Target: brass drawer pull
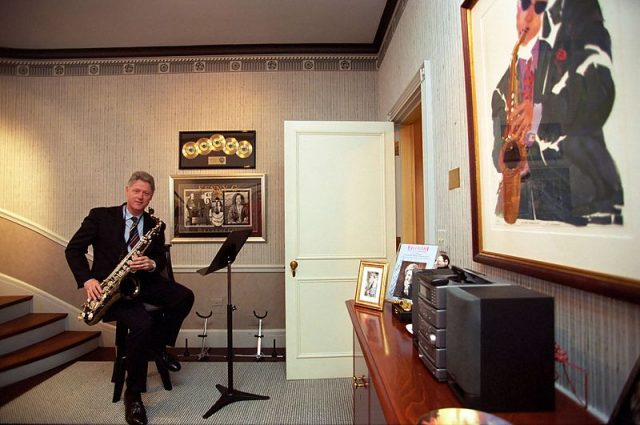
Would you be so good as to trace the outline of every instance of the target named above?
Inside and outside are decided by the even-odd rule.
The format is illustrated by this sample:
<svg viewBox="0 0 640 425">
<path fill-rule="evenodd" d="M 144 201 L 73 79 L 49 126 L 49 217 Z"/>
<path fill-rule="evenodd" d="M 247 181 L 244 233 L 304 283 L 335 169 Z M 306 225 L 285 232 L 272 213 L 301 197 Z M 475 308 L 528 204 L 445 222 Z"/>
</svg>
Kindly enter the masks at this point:
<svg viewBox="0 0 640 425">
<path fill-rule="evenodd" d="M 360 377 L 353 376 L 352 378 L 353 382 L 353 388 L 360 388 L 364 387 L 365 388 L 369 385 L 364 374 Z"/>
</svg>

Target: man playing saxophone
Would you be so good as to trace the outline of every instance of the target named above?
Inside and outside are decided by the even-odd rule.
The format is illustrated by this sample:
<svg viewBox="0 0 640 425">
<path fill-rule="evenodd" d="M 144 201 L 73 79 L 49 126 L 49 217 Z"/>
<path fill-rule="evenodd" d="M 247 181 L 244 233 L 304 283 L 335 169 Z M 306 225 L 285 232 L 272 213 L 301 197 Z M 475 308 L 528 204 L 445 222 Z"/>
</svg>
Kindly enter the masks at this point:
<svg viewBox="0 0 640 425">
<path fill-rule="evenodd" d="M 147 363 L 151 358 L 159 359 L 172 371 L 179 371 L 180 365 L 176 358 L 166 351 L 166 346 L 174 346 L 182 323 L 191 310 L 194 300 L 194 292 L 178 283 L 171 283 L 159 273 L 166 267 L 164 232 L 160 231 L 153 239 L 147 250 L 139 256 L 133 255 L 129 263 L 130 273 L 134 273 L 140 284 L 140 294 L 132 299 L 119 298 L 106 312 L 103 320 L 123 322 L 130 330 L 126 343 L 126 389 L 124 399 L 126 420 L 128 424 L 147 424 L 147 418 L 141 394 L 146 389 Z M 156 225 L 152 216 L 144 211 L 149 204 L 155 191 L 155 182 L 151 175 L 141 170 L 132 174 L 125 188 L 126 203 L 118 206 L 96 208 L 92 209 L 70 241 L 65 252 L 67 261 L 79 288 L 84 288 L 88 302 L 101 299 L 104 289 L 101 284 L 128 254 L 132 247 Z M 163 310 L 162 320 L 154 320 L 145 308 L 143 302 L 160 306 Z M 89 264 L 86 256 L 89 245 L 93 247 L 93 264 Z"/>
<path fill-rule="evenodd" d="M 604 126 L 612 110 L 615 97 L 611 41 L 598 0 L 516 0 L 516 31 L 521 40 L 512 57 L 512 67 L 506 71 L 493 93 L 491 101 L 494 137 L 493 162 L 497 172 L 502 174 L 502 183 L 496 211 L 511 225 L 518 219 L 564 222 L 576 226 L 611 224 L 622 225 L 624 201 L 622 182 L 614 159 L 605 142 Z M 505 128 L 521 149 L 511 149 L 512 155 L 506 155 Z M 516 196 L 504 196 L 510 186 L 519 192 Z M 610 143 L 622 143 L 613 138 Z M 511 86 L 515 76 L 516 87 Z"/>
</svg>

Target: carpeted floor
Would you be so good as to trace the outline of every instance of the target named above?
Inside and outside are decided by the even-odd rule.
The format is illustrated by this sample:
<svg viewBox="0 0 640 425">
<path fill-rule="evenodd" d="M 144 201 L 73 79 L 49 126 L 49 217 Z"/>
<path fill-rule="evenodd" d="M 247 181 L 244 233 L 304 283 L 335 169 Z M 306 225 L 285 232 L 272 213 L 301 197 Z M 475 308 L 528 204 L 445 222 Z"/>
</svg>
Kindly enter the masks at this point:
<svg viewBox="0 0 640 425">
<path fill-rule="evenodd" d="M 270 400 L 240 401 L 229 404 L 206 419 L 201 418 L 220 397 L 220 393 L 215 387 L 216 383 L 227 386 L 227 363 L 184 362 L 182 371 L 172 374 L 173 391 L 165 391 L 153 364 L 149 365 L 148 390 L 143 396 L 150 424 L 352 424 L 352 392 L 350 378 L 286 381 L 284 362 L 262 363 L 234 363 L 234 390 L 269 396 Z M 0 423 L 34 424 L 124 424 L 124 402 L 112 403 L 111 362 L 77 362 L 0 408 Z"/>
</svg>

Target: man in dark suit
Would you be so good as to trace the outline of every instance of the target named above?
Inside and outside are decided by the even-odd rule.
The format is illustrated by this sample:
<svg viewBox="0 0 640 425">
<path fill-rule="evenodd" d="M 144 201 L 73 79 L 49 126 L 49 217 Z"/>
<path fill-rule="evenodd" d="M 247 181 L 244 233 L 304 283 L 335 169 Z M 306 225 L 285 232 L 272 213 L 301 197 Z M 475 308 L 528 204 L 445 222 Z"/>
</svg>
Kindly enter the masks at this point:
<svg viewBox="0 0 640 425">
<path fill-rule="evenodd" d="M 622 224 L 623 188 L 616 165 L 606 146 L 603 127 L 612 109 L 615 96 L 615 88 L 611 70 L 611 41 L 597 0 L 517 0 L 516 23 L 518 35 L 523 37 L 517 52 L 515 74 L 519 97 L 514 100 L 513 109 L 506 107 L 513 93 L 510 87 L 511 70 L 507 70 L 493 93 L 492 106 L 494 139 L 493 158 L 495 168 L 504 175 L 501 191 L 512 183 L 507 180 L 509 176 L 520 179 L 519 205 L 507 205 L 510 201 L 504 197 L 498 202 L 497 213 L 504 213 L 504 207 L 516 209 L 517 219 L 561 221 L 575 225 L 597 224 Z M 508 151 L 503 150 L 505 129 L 509 125 L 513 126 L 512 132 L 524 150 L 513 149 Z M 518 176 L 508 170 L 519 170 Z"/>
<path fill-rule="evenodd" d="M 126 366 L 127 372 L 125 398 L 124 396 L 126 423 L 139 425 L 147 423 L 146 412 L 140 395 L 146 388 L 147 363 L 152 356 L 164 362 L 169 370 L 176 371 L 181 369 L 177 359 L 166 351 L 166 346 L 174 346 L 182 323 L 191 310 L 194 300 L 193 291 L 179 284 L 170 282 L 159 273 L 167 266 L 164 248 L 165 239 L 163 229 L 152 241 L 145 253 L 139 256 L 132 256 L 129 266 L 140 282 L 141 294 L 132 300 L 120 299 L 113 304 L 104 317 L 105 321 L 122 321 L 130 330 L 126 343 Z M 149 204 L 155 191 L 154 177 L 145 172 L 139 171 L 132 174 L 125 189 L 126 203 L 118 206 L 96 208 L 92 209 L 70 241 L 65 252 L 67 261 L 79 287 L 85 289 L 88 300 L 98 300 L 103 293 L 100 282 L 110 275 L 139 239 L 143 237 L 156 223 L 152 216 L 144 211 Z M 163 308 L 162 321 L 154 320 L 142 303 L 158 305 Z M 86 255 L 89 246 L 93 247 L 93 265 L 89 264 Z"/>
</svg>

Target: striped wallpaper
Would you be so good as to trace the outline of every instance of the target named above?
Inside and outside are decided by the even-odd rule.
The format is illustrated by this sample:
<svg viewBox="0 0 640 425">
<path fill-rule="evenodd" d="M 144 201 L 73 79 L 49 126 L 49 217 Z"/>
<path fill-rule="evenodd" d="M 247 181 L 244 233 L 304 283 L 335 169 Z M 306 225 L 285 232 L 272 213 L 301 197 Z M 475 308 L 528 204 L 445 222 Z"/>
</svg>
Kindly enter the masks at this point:
<svg viewBox="0 0 640 425">
<path fill-rule="evenodd" d="M 283 121 L 290 120 L 384 120 L 426 59 L 431 65 L 433 100 L 433 132 L 436 143 L 436 227 L 444 232 L 452 262 L 555 296 L 556 313 L 556 339 L 568 352 L 570 361 L 588 370 L 590 410 L 606 420 L 640 351 L 640 306 L 474 263 L 472 259 L 466 111 L 459 0 L 399 0 L 399 13 L 390 26 L 393 36 L 385 41 L 380 57 L 335 57 L 201 58 L 112 61 L 35 62 L 0 60 L 0 209 L 14 213 L 68 240 L 91 206 L 122 203 L 126 180 L 133 169 L 146 169 L 156 176 L 159 189 L 152 203 L 160 217 L 169 220 L 169 195 L 166 187 L 171 175 L 210 174 L 205 170 L 178 171 L 178 131 L 257 130 L 257 169 L 246 171 L 266 174 L 267 218 L 267 243 L 248 243 L 238 260 L 239 264 L 284 265 L 283 188 Z M 217 247 L 213 244 L 173 245 L 174 265 L 185 268 L 207 264 Z M 448 170 L 461 168 L 461 188 L 447 191 Z M 567 381 L 560 379 L 561 387 L 568 389 Z M 579 375 L 571 372 L 580 387 Z M 243 173 L 229 170 L 219 174 Z"/>
</svg>

